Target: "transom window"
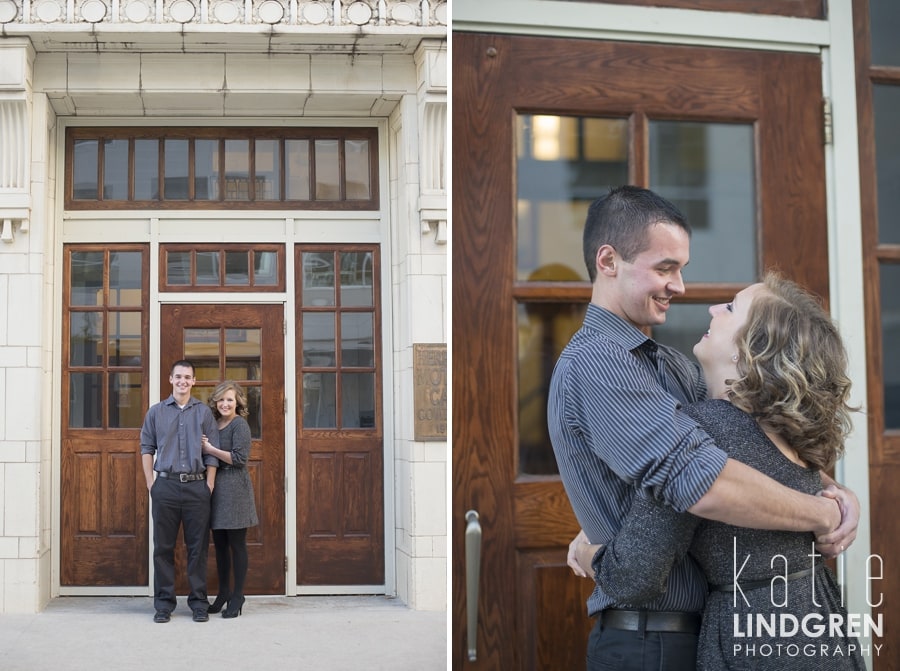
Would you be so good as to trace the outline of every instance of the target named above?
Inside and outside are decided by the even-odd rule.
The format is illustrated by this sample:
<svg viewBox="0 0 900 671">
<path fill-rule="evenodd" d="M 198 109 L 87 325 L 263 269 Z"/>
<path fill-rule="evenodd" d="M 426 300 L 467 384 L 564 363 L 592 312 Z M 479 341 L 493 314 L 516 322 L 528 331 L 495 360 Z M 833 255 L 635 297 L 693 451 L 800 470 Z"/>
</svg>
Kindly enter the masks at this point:
<svg viewBox="0 0 900 671">
<path fill-rule="evenodd" d="M 208 292 L 285 291 L 284 256 L 284 246 L 276 244 L 231 244 L 227 245 L 205 244 L 165 244 L 160 246 L 160 291 L 204 291 Z"/>
<path fill-rule="evenodd" d="M 377 169 L 377 128 L 70 128 L 67 133 L 66 158 L 66 208 L 73 209 L 307 209 L 362 210 L 378 208 Z"/>
</svg>

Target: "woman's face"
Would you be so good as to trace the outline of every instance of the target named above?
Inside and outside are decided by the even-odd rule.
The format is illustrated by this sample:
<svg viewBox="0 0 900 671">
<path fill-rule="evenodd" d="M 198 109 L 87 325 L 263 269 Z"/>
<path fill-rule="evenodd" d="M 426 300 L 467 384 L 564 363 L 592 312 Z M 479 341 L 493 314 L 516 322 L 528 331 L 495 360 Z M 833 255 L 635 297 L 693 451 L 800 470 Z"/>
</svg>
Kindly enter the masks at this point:
<svg viewBox="0 0 900 671">
<path fill-rule="evenodd" d="M 727 362 L 734 362 L 732 357 L 736 355 L 735 336 L 737 332 L 746 322 L 753 299 L 765 287 L 761 282 L 750 286 L 737 293 L 732 301 L 728 303 L 714 305 L 709 308 L 711 319 L 709 330 L 704 334 L 693 349 L 695 355 L 703 366 L 721 365 Z"/>
<path fill-rule="evenodd" d="M 216 402 L 216 406 L 219 413 L 223 418 L 232 418 L 235 416 L 237 403 L 234 390 L 228 388 Z"/>
</svg>

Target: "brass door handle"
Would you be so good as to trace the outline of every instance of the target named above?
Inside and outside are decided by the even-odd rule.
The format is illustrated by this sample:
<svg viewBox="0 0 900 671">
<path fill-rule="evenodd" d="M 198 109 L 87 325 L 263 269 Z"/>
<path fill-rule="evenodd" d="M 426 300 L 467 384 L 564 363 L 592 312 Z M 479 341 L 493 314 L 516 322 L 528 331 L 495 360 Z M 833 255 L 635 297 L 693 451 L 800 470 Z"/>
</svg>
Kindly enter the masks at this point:
<svg viewBox="0 0 900 671">
<path fill-rule="evenodd" d="M 474 510 L 469 510 L 466 514 L 465 548 L 466 560 L 467 620 L 468 646 L 468 661 L 477 661 L 477 641 L 479 590 L 481 552 L 482 530 L 479 520 L 479 513 Z"/>
</svg>

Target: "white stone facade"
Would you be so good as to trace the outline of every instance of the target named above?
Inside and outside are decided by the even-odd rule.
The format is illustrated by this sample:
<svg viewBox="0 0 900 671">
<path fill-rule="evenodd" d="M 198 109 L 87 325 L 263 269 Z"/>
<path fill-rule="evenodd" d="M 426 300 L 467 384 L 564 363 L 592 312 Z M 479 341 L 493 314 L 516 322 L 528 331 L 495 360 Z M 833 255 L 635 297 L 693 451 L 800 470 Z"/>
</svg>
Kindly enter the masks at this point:
<svg viewBox="0 0 900 671">
<path fill-rule="evenodd" d="M 146 223 L 154 212 L 132 212 L 120 218 L 119 238 L 108 237 L 104 217 L 69 216 L 62 207 L 63 128 L 75 125 L 349 125 L 372 122 L 379 126 L 381 210 L 355 226 L 366 242 L 380 242 L 384 261 L 382 285 L 389 288 L 382 336 L 389 352 L 385 359 L 385 499 L 387 580 L 383 590 L 417 609 L 446 610 L 448 442 L 417 442 L 414 438 L 412 364 L 413 344 L 447 342 L 447 2 L 255 0 L 0 0 L 0 395 L 0 613 L 37 612 L 60 591 L 60 390 L 61 249 L 67 242 L 149 240 Z M 315 219 L 304 213 L 283 212 L 260 214 L 261 219 L 284 221 L 284 230 L 315 230 Z M 226 229 L 223 235 L 253 241 L 246 232 Z M 288 594 L 302 593 L 289 583 Z"/>
</svg>

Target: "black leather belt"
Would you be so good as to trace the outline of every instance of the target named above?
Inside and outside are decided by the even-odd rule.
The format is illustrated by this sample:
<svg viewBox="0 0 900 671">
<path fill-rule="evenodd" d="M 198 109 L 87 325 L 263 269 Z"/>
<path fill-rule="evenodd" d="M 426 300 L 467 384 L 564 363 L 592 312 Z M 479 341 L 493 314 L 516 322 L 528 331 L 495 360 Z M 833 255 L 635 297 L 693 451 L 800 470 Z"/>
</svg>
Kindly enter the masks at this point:
<svg viewBox="0 0 900 671">
<path fill-rule="evenodd" d="M 777 578 L 785 579 L 791 581 L 811 575 L 817 566 L 811 568 L 791 573 L 786 576 L 777 575 L 768 579 L 727 584 L 717 585 L 709 584 L 710 591 L 717 591 L 734 592 L 738 587 L 742 590 L 751 590 L 770 586 L 772 579 Z"/>
<path fill-rule="evenodd" d="M 158 477 L 177 480 L 183 483 L 206 479 L 206 475 L 205 471 L 198 473 L 180 473 L 158 472 Z"/>
<path fill-rule="evenodd" d="M 605 609 L 600 615 L 602 626 L 622 630 L 698 634 L 701 626 L 701 617 L 699 613 L 683 612 L 645 611 L 614 609 Z"/>
</svg>

